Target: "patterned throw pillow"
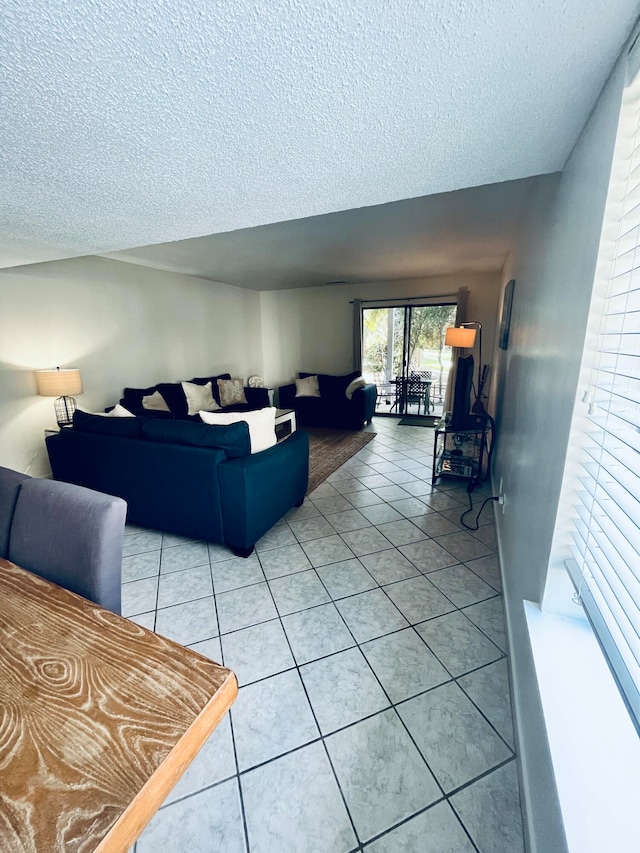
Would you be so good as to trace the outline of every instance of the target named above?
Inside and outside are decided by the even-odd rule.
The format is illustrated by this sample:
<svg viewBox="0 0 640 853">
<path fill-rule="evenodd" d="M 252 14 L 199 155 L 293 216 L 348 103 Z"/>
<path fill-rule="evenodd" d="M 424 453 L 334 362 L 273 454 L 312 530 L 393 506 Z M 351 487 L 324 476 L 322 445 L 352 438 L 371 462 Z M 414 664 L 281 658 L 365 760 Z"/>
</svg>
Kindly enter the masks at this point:
<svg viewBox="0 0 640 853">
<path fill-rule="evenodd" d="M 189 416 L 196 416 L 201 410 L 208 411 L 214 411 L 220 408 L 212 395 L 212 386 L 210 381 L 203 385 L 186 382 L 181 383 L 187 402 Z"/>
<path fill-rule="evenodd" d="M 218 379 L 217 383 L 219 391 L 220 403 L 222 407 L 241 404 L 247 404 L 247 400 L 244 391 L 244 386 L 243 379 L 239 378 L 234 378 L 227 380 Z"/>
</svg>

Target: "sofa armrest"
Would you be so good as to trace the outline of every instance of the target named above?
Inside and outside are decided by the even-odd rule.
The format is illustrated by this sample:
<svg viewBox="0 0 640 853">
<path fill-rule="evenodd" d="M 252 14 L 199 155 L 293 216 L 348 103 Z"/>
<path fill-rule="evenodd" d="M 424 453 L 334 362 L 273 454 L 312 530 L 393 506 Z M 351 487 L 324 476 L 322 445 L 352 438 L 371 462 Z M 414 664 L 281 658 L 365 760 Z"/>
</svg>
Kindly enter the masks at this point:
<svg viewBox="0 0 640 853">
<path fill-rule="evenodd" d="M 225 451 L 212 447 L 201 447 L 78 432 L 74 429 L 66 429 L 45 439 L 54 478 L 120 497 L 127 501 L 129 522 L 209 541 L 223 542 L 223 526 L 218 474 L 219 465 L 225 460 Z"/>
<path fill-rule="evenodd" d="M 309 448 L 308 434 L 303 431 L 297 431 L 273 447 L 252 455 L 227 460 L 218 466 L 220 485 L 225 542 L 233 547 L 243 549 L 251 548 L 287 511 L 304 499 L 308 484 Z"/>
<path fill-rule="evenodd" d="M 282 409 L 293 409 L 295 405 L 296 385 L 294 383 L 283 386 L 280 386 L 278 390 L 278 407 Z"/>
<path fill-rule="evenodd" d="M 352 396 L 352 403 L 362 414 L 362 418 L 363 422 L 370 422 L 374 413 L 377 394 L 377 386 L 374 384 L 368 384 L 363 387 L 355 390 Z"/>
</svg>

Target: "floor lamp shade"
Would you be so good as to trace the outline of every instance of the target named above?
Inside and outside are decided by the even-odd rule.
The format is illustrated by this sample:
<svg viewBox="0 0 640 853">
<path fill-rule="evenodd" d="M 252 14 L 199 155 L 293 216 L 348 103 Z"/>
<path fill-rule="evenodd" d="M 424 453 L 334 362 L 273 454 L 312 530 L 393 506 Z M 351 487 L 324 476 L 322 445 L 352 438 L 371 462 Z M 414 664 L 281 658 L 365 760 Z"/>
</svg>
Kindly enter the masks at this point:
<svg viewBox="0 0 640 853">
<path fill-rule="evenodd" d="M 464 327 L 451 327 L 446 329 L 445 340 L 445 345 L 460 348 L 473 348 L 475 343 L 476 333 L 476 329 Z"/>
<path fill-rule="evenodd" d="M 73 414 L 77 406 L 73 394 L 79 394 L 83 391 L 81 375 L 79 369 L 75 368 L 62 369 L 58 368 L 49 370 L 41 370 L 35 371 L 39 396 L 56 397 L 54 405 L 58 426 L 69 426 L 73 420 Z"/>
</svg>

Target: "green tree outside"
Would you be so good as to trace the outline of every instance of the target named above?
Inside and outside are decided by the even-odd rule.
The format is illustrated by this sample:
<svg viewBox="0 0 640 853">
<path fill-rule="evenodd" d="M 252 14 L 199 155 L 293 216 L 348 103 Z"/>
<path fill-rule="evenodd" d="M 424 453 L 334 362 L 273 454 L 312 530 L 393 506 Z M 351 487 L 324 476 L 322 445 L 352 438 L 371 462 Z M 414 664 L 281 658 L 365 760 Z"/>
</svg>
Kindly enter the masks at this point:
<svg viewBox="0 0 640 853">
<path fill-rule="evenodd" d="M 387 383 L 402 372 L 402 357 L 404 337 L 405 311 L 403 307 L 388 308 L 369 308 L 363 310 L 363 370 L 373 382 L 379 385 Z M 409 372 L 427 370 L 432 373 L 432 379 L 441 389 L 445 384 L 450 365 L 450 349 L 444 346 L 446 329 L 455 324 L 456 305 L 441 305 L 437 306 L 412 306 L 408 345 L 408 358 Z"/>
</svg>

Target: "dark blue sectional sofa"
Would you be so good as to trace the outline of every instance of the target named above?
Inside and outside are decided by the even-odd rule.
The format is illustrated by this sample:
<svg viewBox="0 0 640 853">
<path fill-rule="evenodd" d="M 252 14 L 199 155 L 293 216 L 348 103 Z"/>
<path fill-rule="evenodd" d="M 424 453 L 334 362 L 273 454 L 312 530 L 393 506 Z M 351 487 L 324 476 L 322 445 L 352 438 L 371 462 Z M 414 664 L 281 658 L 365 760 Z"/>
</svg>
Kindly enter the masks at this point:
<svg viewBox="0 0 640 853">
<path fill-rule="evenodd" d="M 248 425 L 243 422 L 226 426 L 214 426 L 185 421 L 150 418 L 111 418 L 75 412 L 73 426 L 45 439 L 54 478 L 126 499 L 128 506 L 127 521 L 182 535 L 228 545 L 238 556 L 248 556 L 257 540 L 291 508 L 302 503 L 308 484 L 308 436 L 304 431 L 296 432 L 271 448 L 251 455 Z"/>
</svg>

